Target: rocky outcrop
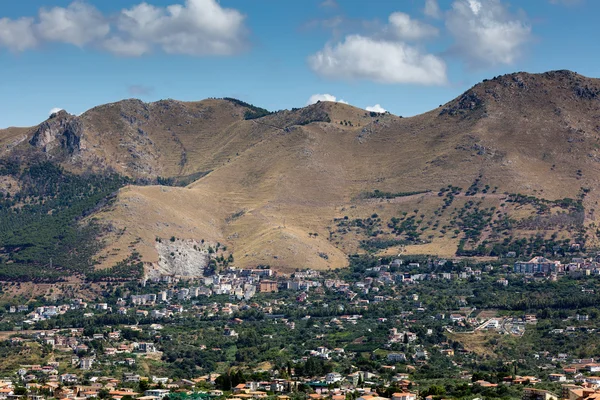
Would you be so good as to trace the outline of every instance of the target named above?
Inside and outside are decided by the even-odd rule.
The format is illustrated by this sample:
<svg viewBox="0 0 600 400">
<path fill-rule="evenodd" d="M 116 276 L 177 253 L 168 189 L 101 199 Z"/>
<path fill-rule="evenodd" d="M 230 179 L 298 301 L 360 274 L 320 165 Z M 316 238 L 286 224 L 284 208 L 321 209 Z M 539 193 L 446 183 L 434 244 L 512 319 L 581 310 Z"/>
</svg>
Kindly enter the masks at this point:
<svg viewBox="0 0 600 400">
<path fill-rule="evenodd" d="M 72 154 L 80 150 L 81 146 L 81 138 L 83 131 L 83 124 L 78 118 L 63 111 L 51 115 L 50 118 L 38 126 L 29 142 L 33 146 L 47 153 L 49 153 L 57 149 L 65 151 Z"/>
<path fill-rule="evenodd" d="M 450 104 L 446 107 L 442 109 L 439 115 L 441 116 L 446 114 L 452 116 L 459 115 L 463 115 L 468 112 L 478 110 L 484 108 L 485 104 L 484 100 L 473 90 L 469 90 L 462 95 L 458 100 Z"/>
<path fill-rule="evenodd" d="M 160 275 L 172 275 L 189 278 L 195 278 L 203 276 L 204 269 L 208 266 L 210 259 L 209 253 L 204 245 L 193 240 L 186 240 L 177 239 L 173 240 L 162 240 L 156 243 L 156 248 L 159 255 L 159 262 L 148 271 L 148 277 Z"/>
</svg>

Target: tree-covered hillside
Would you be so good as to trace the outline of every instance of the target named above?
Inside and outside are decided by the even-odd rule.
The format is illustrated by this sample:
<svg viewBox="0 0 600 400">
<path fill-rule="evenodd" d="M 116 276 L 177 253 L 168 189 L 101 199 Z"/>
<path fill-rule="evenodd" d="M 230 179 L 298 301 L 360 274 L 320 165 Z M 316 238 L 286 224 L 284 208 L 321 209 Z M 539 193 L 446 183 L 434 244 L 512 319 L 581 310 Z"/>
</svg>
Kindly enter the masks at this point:
<svg viewBox="0 0 600 400">
<path fill-rule="evenodd" d="M 0 175 L 9 176 L 17 180 L 20 186 L 18 192 L 12 195 L 8 191 L 0 197 L 0 279 L 19 280 L 55 280 L 64 275 L 89 271 L 93 268 L 92 257 L 99 248 L 99 243 L 96 239 L 103 227 L 100 221 L 83 222 L 82 218 L 110 199 L 111 195 L 126 183 L 127 179 L 115 174 L 89 174 L 75 175 L 50 162 L 44 162 L 22 166 L 11 162 L 3 162 L 0 171 Z"/>
</svg>

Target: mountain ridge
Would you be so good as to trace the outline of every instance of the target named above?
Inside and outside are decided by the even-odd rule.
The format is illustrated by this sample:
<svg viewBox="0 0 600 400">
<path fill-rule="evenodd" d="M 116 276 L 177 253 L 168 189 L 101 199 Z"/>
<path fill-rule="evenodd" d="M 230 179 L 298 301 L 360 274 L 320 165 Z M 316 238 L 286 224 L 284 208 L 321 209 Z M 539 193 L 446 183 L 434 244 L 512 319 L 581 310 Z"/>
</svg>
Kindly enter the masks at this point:
<svg viewBox="0 0 600 400">
<path fill-rule="evenodd" d="M 307 267 L 321 269 L 345 267 L 349 253 L 368 251 L 384 254 L 421 253 L 448 256 L 491 256 L 516 245 L 540 252 L 568 240 L 591 248 L 597 244 L 595 205 L 600 198 L 594 189 L 600 177 L 599 80 L 562 70 L 538 74 L 518 72 L 483 81 L 442 106 L 417 116 L 402 118 L 389 113 L 372 113 L 342 103 L 321 102 L 299 109 L 270 112 L 234 99 L 209 99 L 198 102 L 124 100 L 94 108 L 77 117 L 62 112 L 30 130 L 0 132 L 0 143 L 5 149 L 3 159 L 25 155 L 31 161 L 40 158 L 55 162 L 74 173 L 113 171 L 131 178 L 133 184 L 120 190 L 114 202 L 91 215 L 114 228 L 102 235 L 103 249 L 96 258 L 102 268 L 124 260 L 133 249 L 140 254 L 150 272 L 162 261 L 157 239 L 171 238 L 225 244 L 239 266 L 269 265 L 284 271 Z M 541 241 L 542 245 L 519 245 L 521 239 Z"/>
</svg>

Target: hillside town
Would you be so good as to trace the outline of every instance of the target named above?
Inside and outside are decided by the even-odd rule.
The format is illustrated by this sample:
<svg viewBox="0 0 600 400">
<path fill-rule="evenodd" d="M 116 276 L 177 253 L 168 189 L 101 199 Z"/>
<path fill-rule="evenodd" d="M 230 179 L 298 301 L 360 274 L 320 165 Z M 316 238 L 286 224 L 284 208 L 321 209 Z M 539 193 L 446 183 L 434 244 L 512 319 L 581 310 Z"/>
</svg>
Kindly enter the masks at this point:
<svg viewBox="0 0 600 400">
<path fill-rule="evenodd" d="M 522 341 L 542 324 L 550 338 L 575 338 L 596 333 L 597 312 L 583 309 L 548 326 L 548 316 L 529 312 L 502 314 L 474 301 L 472 295 L 442 294 L 455 286 L 485 285 L 495 291 L 510 291 L 516 285 L 554 285 L 558 278 L 590 280 L 599 274 L 596 260 L 575 258 L 566 264 L 537 257 L 527 262 L 515 261 L 513 265 L 463 265 L 458 260 L 397 258 L 354 269 L 353 275 L 304 270 L 286 276 L 269 269 L 238 269 L 230 267 L 211 276 L 193 279 L 165 275 L 142 281 L 100 301 L 78 298 L 46 304 L 7 304 L 3 325 L 13 330 L 4 334 L 6 363 L 1 388 L 4 398 L 115 398 L 154 400 L 172 396 L 241 399 L 276 397 L 280 399 L 302 396 L 312 399 L 390 399 L 405 400 L 436 396 L 423 380 L 423 370 L 439 365 L 473 394 L 496 390 L 516 390 L 523 399 L 588 399 L 600 394 L 600 359 L 579 357 L 579 353 L 541 348 L 507 364 L 506 374 L 482 375 L 479 364 L 482 354 L 469 343 L 470 338 L 511 338 Z M 179 347 L 178 340 L 190 340 L 189 332 L 181 336 L 176 327 L 183 323 L 211 333 L 193 342 L 194 351 L 220 360 L 231 349 L 242 350 L 257 334 L 268 349 L 270 341 L 285 349 L 285 342 L 276 341 L 274 337 L 310 333 L 310 340 L 283 367 L 267 362 L 244 371 L 244 378 L 210 363 L 198 369 L 204 374 L 173 369 L 170 353 Z M 26 364 L 11 355 L 39 353 L 44 362 Z M 428 291 L 436 287 L 451 308 L 444 308 Z M 331 339 L 343 332 L 353 332 L 350 341 Z M 583 287 L 582 296 L 594 296 L 597 290 Z M 371 361 L 354 366 L 367 353 Z M 533 367 L 542 373 L 531 374 Z M 518 373 L 516 365 L 526 373 Z"/>
</svg>

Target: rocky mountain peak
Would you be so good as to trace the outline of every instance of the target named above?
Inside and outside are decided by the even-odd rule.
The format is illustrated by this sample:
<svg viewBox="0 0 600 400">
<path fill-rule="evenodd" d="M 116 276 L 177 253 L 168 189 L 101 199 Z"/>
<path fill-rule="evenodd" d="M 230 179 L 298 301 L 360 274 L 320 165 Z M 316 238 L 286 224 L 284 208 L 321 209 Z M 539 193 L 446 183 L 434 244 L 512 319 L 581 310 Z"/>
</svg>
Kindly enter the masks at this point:
<svg viewBox="0 0 600 400">
<path fill-rule="evenodd" d="M 81 136 L 83 132 L 83 125 L 81 121 L 78 117 L 74 116 L 63 110 L 54 113 L 45 121 L 38 126 L 34 132 L 29 142 L 30 144 L 46 153 L 62 150 L 71 154 L 80 150 Z"/>
</svg>

